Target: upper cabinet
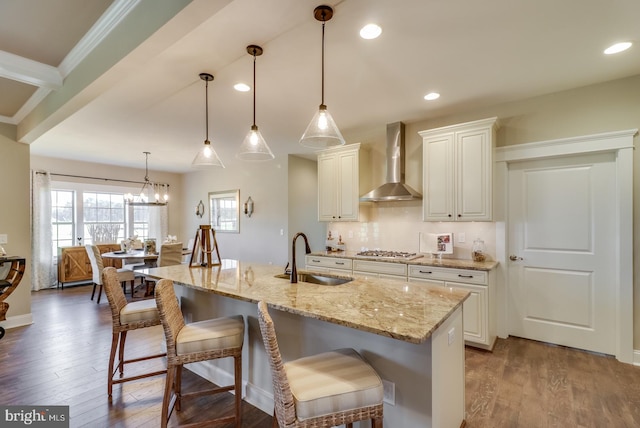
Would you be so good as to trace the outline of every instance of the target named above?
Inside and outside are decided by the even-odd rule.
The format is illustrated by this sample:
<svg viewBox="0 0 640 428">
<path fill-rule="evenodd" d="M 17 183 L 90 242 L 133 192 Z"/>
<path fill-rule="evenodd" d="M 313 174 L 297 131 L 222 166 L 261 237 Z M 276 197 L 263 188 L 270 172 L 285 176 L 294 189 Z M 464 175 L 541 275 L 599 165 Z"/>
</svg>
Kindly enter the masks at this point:
<svg viewBox="0 0 640 428">
<path fill-rule="evenodd" d="M 357 143 L 324 150 L 318 153 L 318 221 L 357 221 L 359 216 L 359 208 L 360 174 L 359 170 L 360 154 L 360 144 Z"/>
<path fill-rule="evenodd" d="M 497 123 L 497 117 L 418 132 L 423 139 L 423 221 L 492 221 L 493 153 Z"/>
</svg>

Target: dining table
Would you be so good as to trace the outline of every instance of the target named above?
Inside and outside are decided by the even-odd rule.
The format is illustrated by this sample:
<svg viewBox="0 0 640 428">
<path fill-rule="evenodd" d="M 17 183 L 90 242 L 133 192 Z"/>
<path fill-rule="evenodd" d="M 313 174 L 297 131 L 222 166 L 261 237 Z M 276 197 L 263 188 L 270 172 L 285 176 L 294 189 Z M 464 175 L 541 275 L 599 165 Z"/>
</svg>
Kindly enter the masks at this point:
<svg viewBox="0 0 640 428">
<path fill-rule="evenodd" d="M 123 267 L 127 265 L 137 265 L 143 267 L 154 267 L 160 253 L 146 253 L 141 248 L 140 250 L 120 251 L 115 251 L 102 253 L 103 258 L 122 260 Z M 190 255 L 192 251 L 187 248 L 183 248 L 182 253 L 184 255 Z M 144 263 L 144 266 L 141 264 Z"/>
</svg>

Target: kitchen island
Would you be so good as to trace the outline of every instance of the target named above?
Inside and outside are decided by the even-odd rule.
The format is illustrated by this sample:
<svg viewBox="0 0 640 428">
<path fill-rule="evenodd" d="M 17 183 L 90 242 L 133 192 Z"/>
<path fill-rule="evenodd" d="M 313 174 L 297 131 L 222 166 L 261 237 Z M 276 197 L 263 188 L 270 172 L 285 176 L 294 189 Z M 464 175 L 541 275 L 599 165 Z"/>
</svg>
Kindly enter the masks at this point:
<svg viewBox="0 0 640 428">
<path fill-rule="evenodd" d="M 443 288 L 384 279 L 355 279 L 340 286 L 329 286 L 300 282 L 292 284 L 286 279 L 274 277 L 283 271 L 274 266 L 223 259 L 221 267 L 193 268 L 183 265 L 149 269 L 147 275 L 156 279 L 167 278 L 174 282 L 187 321 L 237 314 L 244 314 L 247 324 L 243 362 L 243 384 L 246 388 L 245 399 L 268 413 L 272 412 L 272 387 L 268 361 L 264 351 L 257 320 L 257 302 L 263 300 L 268 303 L 275 325 L 284 361 L 341 347 L 351 347 L 361 353 L 387 383 L 384 415 L 385 427 L 460 427 L 464 422 L 464 347 L 462 330 L 462 304 L 469 293 Z M 231 367 L 224 362 L 209 362 L 192 369 L 216 383 L 229 382 Z"/>
</svg>

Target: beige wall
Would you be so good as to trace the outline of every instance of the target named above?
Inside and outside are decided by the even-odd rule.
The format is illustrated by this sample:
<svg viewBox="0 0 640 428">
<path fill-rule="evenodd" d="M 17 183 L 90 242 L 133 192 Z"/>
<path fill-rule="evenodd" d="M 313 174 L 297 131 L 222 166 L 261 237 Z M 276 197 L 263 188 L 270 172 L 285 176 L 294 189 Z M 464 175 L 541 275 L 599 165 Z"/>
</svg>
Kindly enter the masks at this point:
<svg viewBox="0 0 640 428">
<path fill-rule="evenodd" d="M 18 287 L 7 300 L 10 306 L 7 315 L 7 319 L 16 317 L 21 319 L 28 320 L 30 315 L 30 289 L 31 279 L 30 268 L 31 264 L 30 209 L 29 146 L 15 141 L 16 130 L 14 125 L 0 124 L 0 234 L 8 234 L 8 243 L 2 245 L 9 255 L 24 256 L 27 261 L 27 267 L 23 279 Z M 2 324 L 6 326 L 12 324 L 11 320 Z"/>
</svg>

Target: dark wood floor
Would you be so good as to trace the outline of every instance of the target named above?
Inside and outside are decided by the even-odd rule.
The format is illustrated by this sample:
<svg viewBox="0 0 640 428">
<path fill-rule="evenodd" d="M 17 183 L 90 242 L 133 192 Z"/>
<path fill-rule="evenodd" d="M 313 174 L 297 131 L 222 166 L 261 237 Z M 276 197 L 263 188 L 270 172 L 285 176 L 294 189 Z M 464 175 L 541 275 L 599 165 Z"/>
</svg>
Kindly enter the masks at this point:
<svg viewBox="0 0 640 428">
<path fill-rule="evenodd" d="M 105 297 L 99 306 L 90 301 L 91 286 L 75 286 L 32 293 L 33 325 L 9 330 L 0 343 L 0 405 L 70 405 L 71 427 L 158 427 L 164 377 L 158 377 L 114 386 L 113 404 L 109 404 L 106 394 L 106 369 L 111 335 L 110 312 Z M 471 428 L 493 427 L 640 427 L 640 368 L 617 362 L 614 358 L 517 338 L 498 341 L 493 353 L 466 348 L 466 394 L 467 426 Z M 182 412 L 173 412 L 170 426 L 200 420 L 231 412 L 234 397 L 228 394 L 185 401 Z M 127 352 L 134 356 L 157 349 L 164 336 L 160 326 L 129 334 Z M 246 403 L 243 407 L 243 427 L 271 427 L 271 416 Z M 187 370 L 184 377 L 186 388 L 199 388 L 207 382 Z M 163 361 L 144 363 L 144 369 L 163 365 Z"/>
</svg>

